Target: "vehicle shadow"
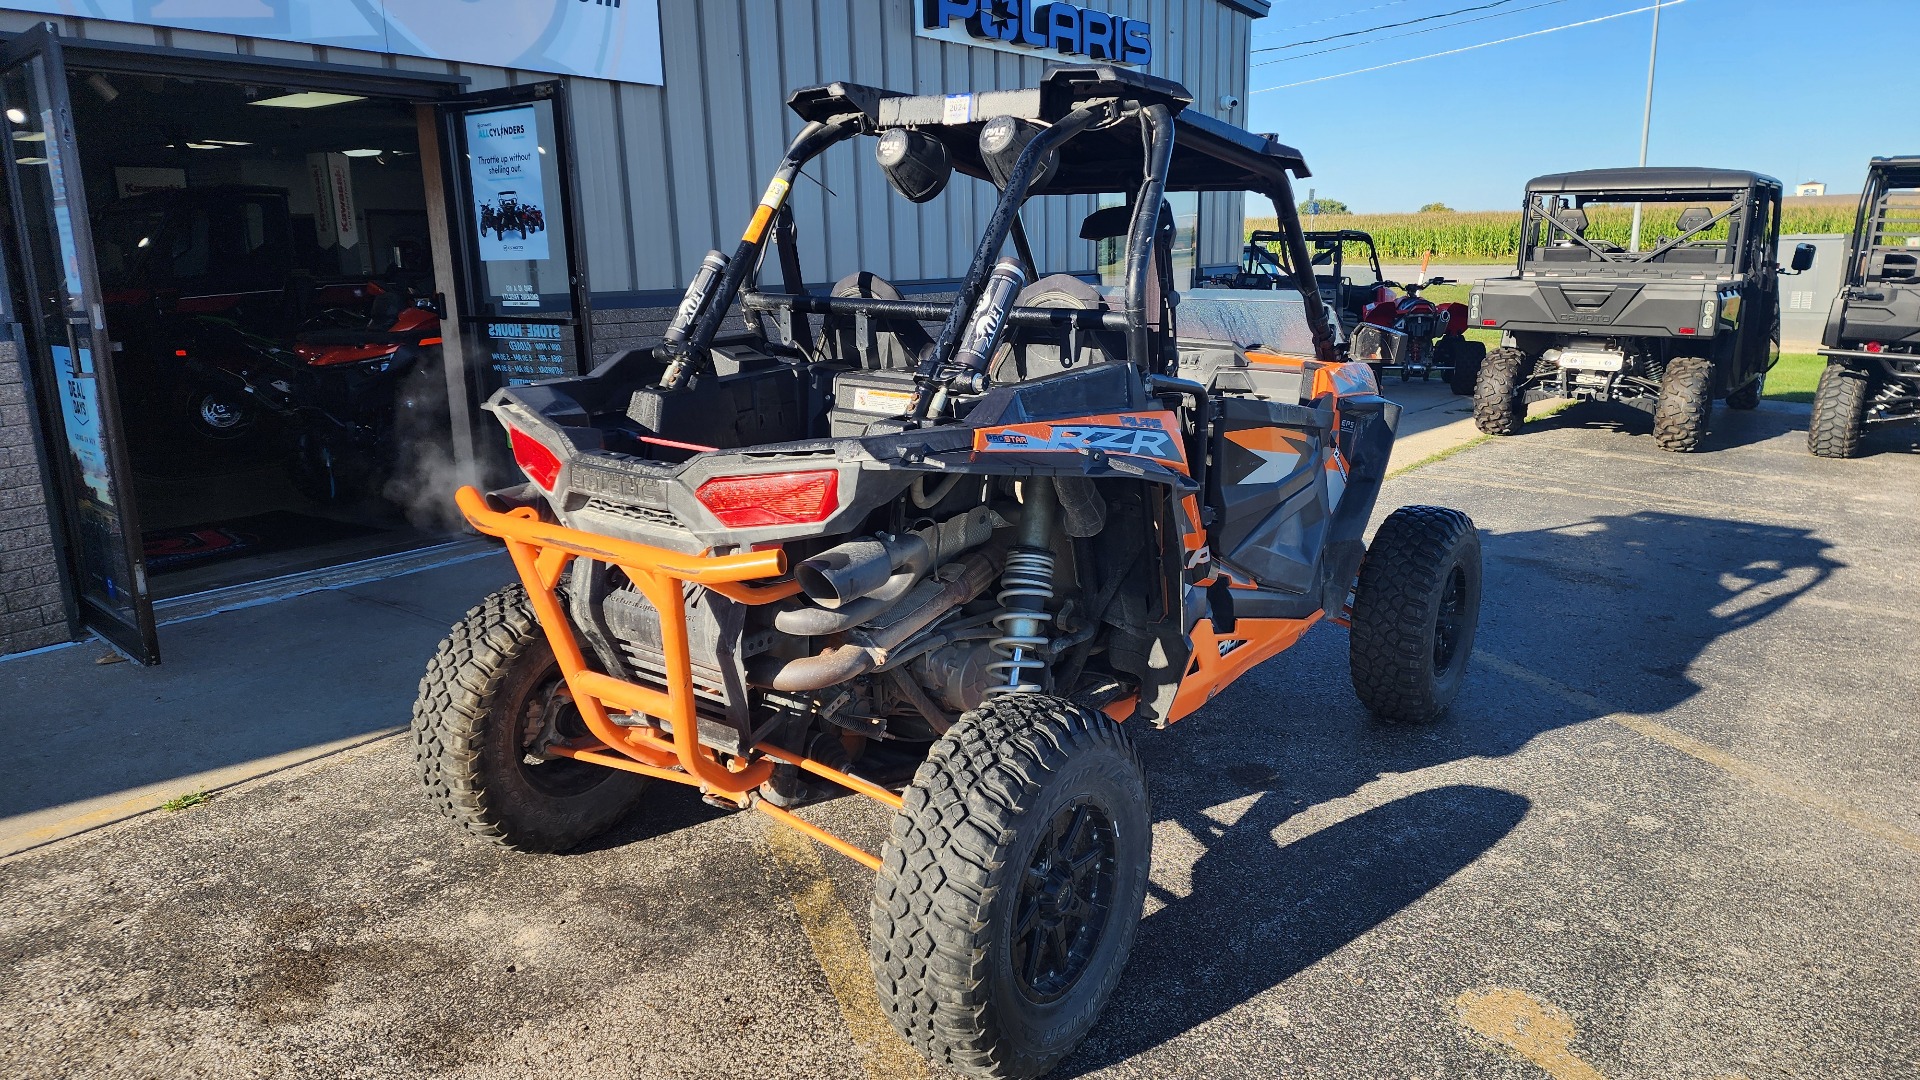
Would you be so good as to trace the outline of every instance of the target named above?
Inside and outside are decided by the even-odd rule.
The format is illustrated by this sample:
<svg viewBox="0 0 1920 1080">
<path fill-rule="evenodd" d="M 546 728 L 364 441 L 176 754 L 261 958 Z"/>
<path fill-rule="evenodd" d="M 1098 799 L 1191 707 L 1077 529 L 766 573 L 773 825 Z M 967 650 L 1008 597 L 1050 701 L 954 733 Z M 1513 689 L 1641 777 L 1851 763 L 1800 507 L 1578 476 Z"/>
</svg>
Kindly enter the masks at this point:
<svg viewBox="0 0 1920 1080">
<path fill-rule="evenodd" d="M 1077 1076 L 1136 1056 L 1228 1011 L 1288 979 L 1401 911 L 1492 848 L 1524 818 L 1530 801 L 1508 791 L 1461 784 L 1429 789 L 1362 812 L 1286 845 L 1276 844 L 1271 833 L 1300 811 L 1281 792 L 1265 791 L 1233 825 L 1222 827 L 1203 817 L 1190 825 L 1209 838 L 1206 853 L 1192 867 L 1191 890 L 1144 919 L 1128 974 L 1093 1035 L 1054 1075 Z"/>
<path fill-rule="evenodd" d="M 1768 410 L 1743 411 L 1730 409 L 1722 402 L 1715 402 L 1709 418 L 1707 434 L 1702 438 L 1698 452 L 1715 452 L 1764 442 L 1794 430 L 1805 431 L 1805 414 L 1781 413 Z M 1556 430 L 1611 431 L 1651 443 L 1653 420 L 1651 415 L 1626 405 L 1608 402 L 1582 401 L 1573 403 L 1555 414 L 1530 420 L 1523 434 Z"/>
<path fill-rule="evenodd" d="M 1499 843 L 1525 817 L 1530 801 L 1520 793 L 1449 779 L 1381 804 L 1361 791 L 1382 776 L 1416 788 L 1421 770 L 1474 759 L 1495 761 L 1524 749 L 1537 736 L 1618 710 L 1656 715 L 1686 702 L 1701 691 L 1689 669 L 1719 638 L 1767 620 L 1842 566 L 1810 531 L 1751 522 L 1644 512 L 1593 517 L 1550 528 L 1482 534 L 1485 588 L 1476 654 L 1508 662 L 1581 692 L 1552 696 L 1483 662 L 1470 670 L 1466 688 L 1445 716 L 1425 727 L 1389 726 L 1367 718 L 1348 686 L 1346 635 L 1327 626 L 1242 679 L 1201 712 L 1167 730 L 1133 733 L 1149 772 L 1156 824 L 1156 882 L 1177 884 L 1152 893 L 1165 905 L 1146 917 L 1127 973 L 1094 1034 L 1053 1075 L 1075 1077 L 1136 1057 L 1265 993 L 1419 901 Z M 1319 826 L 1309 833 L 1287 823 L 1302 815 Z"/>
</svg>

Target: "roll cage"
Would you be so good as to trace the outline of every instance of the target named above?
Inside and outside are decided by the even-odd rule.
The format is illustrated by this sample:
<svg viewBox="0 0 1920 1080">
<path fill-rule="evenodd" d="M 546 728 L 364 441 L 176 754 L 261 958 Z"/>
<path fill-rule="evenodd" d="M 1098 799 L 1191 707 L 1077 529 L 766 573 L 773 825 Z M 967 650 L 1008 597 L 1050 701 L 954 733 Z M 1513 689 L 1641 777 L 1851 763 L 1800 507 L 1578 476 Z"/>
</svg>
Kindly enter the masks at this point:
<svg viewBox="0 0 1920 1080">
<path fill-rule="evenodd" d="M 1873 159 L 1856 216 L 1856 225 L 1850 241 L 1845 283 L 1850 286 L 1887 283 L 1920 286 L 1920 155 Z"/>
<path fill-rule="evenodd" d="M 1668 168 L 1596 170 L 1539 177 L 1529 183 L 1524 202 L 1519 264 L 1576 262 L 1630 266 L 1651 266 L 1681 260 L 1675 252 L 1699 251 L 1735 273 L 1749 273 L 1772 261 L 1772 247 L 1780 228 L 1782 187 L 1778 180 L 1760 174 L 1712 169 Z M 1727 203 L 1723 209 L 1682 212 L 1676 235 L 1638 252 L 1629 252 L 1612 243 L 1588 238 L 1586 207 L 1593 204 L 1665 203 Z M 1571 252 L 1573 260 L 1558 252 Z"/>
<path fill-rule="evenodd" d="M 671 391 L 711 367 L 709 350 L 735 301 L 744 311 L 773 318 L 785 345 L 805 347 L 811 337 L 810 315 L 942 324 L 933 344 L 917 358 L 908 426 L 925 424 L 939 391 L 979 376 L 956 365 L 955 355 L 965 326 L 1009 240 L 1030 277 L 1038 274 L 1019 214 L 1027 199 L 1040 195 L 1117 194 L 1126 195 L 1124 240 L 1119 311 L 1013 306 L 1005 317 L 1011 326 L 1049 328 L 1068 339 L 1089 331 L 1113 332 L 1125 339 L 1125 360 L 1147 377 L 1169 380 L 1178 366 L 1170 269 L 1157 254 L 1166 250 L 1163 198 L 1168 191 L 1249 191 L 1271 199 L 1292 266 L 1312 266 L 1293 200 L 1290 179 L 1310 175 L 1298 151 L 1194 111 L 1187 90 L 1172 81 L 1107 66 L 1055 68 L 1034 88 L 943 96 L 913 96 L 842 81 L 792 93 L 787 105 L 807 123 L 793 140 L 732 257 L 708 289 L 691 288 L 675 323 L 686 322 L 691 330 L 660 348 L 668 367 L 660 386 Z M 805 166 L 829 148 L 856 136 L 876 137 L 901 129 L 934 137 L 955 172 L 996 183 L 1001 192 L 952 301 L 937 302 L 811 294 L 802 282 L 787 191 Z M 1336 343 L 1317 289 L 1299 288 L 1318 360 L 1337 362 Z M 980 143 L 984 126 L 1002 117 L 1011 118 L 1024 149 L 990 158 Z M 765 291 L 758 280 L 768 247 L 777 248 L 782 291 Z"/>
</svg>

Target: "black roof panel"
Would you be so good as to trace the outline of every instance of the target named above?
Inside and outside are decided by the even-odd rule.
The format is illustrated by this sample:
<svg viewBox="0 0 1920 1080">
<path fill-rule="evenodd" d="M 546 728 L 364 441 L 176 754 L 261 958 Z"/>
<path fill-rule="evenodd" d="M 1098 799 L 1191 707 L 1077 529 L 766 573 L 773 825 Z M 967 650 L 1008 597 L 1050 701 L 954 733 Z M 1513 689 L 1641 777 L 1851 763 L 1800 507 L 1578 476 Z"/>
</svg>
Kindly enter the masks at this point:
<svg viewBox="0 0 1920 1080">
<path fill-rule="evenodd" d="M 1598 191 L 1610 193 L 1653 192 L 1672 190 L 1745 190 L 1755 186 L 1781 188 L 1781 183 L 1772 177 L 1748 171 L 1694 167 L 1647 167 L 1598 169 L 1543 175 L 1530 181 L 1526 187 L 1529 193 L 1549 193 Z"/>
<path fill-rule="evenodd" d="M 1259 174 L 1283 170 L 1300 179 L 1311 175 L 1299 150 L 1190 109 L 1192 95 L 1179 83 L 1125 69 L 1103 66 L 1051 68 L 1037 87 L 959 95 L 906 95 L 845 82 L 795 91 L 788 106 L 805 119 L 818 120 L 851 111 L 865 114 L 870 132 L 905 125 L 936 135 L 946 144 L 956 170 L 981 179 L 989 176 L 978 149 L 979 131 L 988 119 L 1004 115 L 1051 125 L 1083 102 L 1107 98 L 1167 105 L 1174 113 L 1175 146 L 1166 188 L 1171 191 L 1243 191 L 1264 188 Z M 1082 132 L 1063 149 L 1059 165 L 1046 185 L 1032 190 L 1034 195 L 1104 193 L 1132 190 L 1130 179 L 1141 174 L 1144 150 L 1137 125 L 1127 124 Z"/>
</svg>

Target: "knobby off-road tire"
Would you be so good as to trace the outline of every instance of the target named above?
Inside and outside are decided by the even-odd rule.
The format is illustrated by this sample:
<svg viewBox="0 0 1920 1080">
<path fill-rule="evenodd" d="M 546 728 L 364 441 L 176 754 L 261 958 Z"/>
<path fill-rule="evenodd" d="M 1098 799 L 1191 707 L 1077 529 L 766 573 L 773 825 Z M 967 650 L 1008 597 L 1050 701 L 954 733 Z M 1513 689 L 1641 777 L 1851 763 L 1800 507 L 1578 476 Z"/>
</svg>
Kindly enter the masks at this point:
<svg viewBox="0 0 1920 1080">
<path fill-rule="evenodd" d="M 870 957 L 880 1001 L 898 1030 L 929 1059 L 974 1077 L 1038 1077 L 1065 1056 L 1091 1029 L 1119 980 L 1140 919 L 1150 858 L 1150 813 L 1142 770 L 1126 732 L 1106 717 L 1054 697 L 1017 693 L 992 700 L 960 718 L 920 767 L 895 818 L 875 883 Z"/>
<path fill-rule="evenodd" d="M 1852 458 L 1860 453 L 1866 415 L 1871 398 L 1872 382 L 1868 374 L 1842 363 L 1830 362 L 1820 375 L 1814 397 L 1808 436 L 1809 451 L 1814 455 L 1829 458 Z"/>
<path fill-rule="evenodd" d="M 1424 722 L 1438 717 L 1458 694 L 1473 646 L 1482 591 L 1480 542 L 1473 521 L 1459 510 L 1430 506 L 1407 506 L 1394 511 L 1380 526 L 1361 564 L 1350 622 L 1350 676 L 1358 698 L 1378 719 L 1394 722 Z"/>
<path fill-rule="evenodd" d="M 422 678 L 412 720 L 415 768 L 433 803 L 468 831 L 520 851 L 553 852 L 575 847 L 619 821 L 632 810 L 645 787 L 645 777 L 570 759 L 529 760 L 524 748 L 550 723 L 563 738 L 586 734 L 569 701 L 551 647 L 541 630 L 522 585 L 514 584 L 495 592 L 469 611 L 444 639 Z"/>
<path fill-rule="evenodd" d="M 1764 385 L 1765 377 L 1764 372 L 1753 381 L 1729 394 L 1725 399 L 1725 403 L 1729 409 L 1744 411 L 1756 410 L 1764 394 Z"/>
<path fill-rule="evenodd" d="M 1481 363 L 1473 391 L 1475 423 L 1479 430 L 1487 435 L 1506 436 L 1516 434 L 1525 418 L 1525 404 L 1519 388 L 1528 364 L 1525 355 L 1518 348 L 1502 347 L 1488 354 Z"/>
<path fill-rule="evenodd" d="M 1671 359 L 1667 364 L 1655 410 L 1653 432 L 1656 445 L 1670 452 L 1693 452 L 1707 432 L 1712 403 L 1713 361 L 1704 357 L 1682 356 Z"/>
</svg>

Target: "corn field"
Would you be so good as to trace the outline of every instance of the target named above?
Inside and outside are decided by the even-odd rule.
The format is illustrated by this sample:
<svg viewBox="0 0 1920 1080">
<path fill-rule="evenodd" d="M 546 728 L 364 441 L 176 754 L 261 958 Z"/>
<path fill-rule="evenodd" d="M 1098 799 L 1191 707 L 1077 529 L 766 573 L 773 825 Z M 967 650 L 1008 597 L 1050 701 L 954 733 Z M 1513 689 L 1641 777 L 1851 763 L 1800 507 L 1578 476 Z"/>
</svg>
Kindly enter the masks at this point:
<svg viewBox="0 0 1920 1080">
<path fill-rule="evenodd" d="M 1517 257 L 1521 218 L 1517 211 L 1323 215 L 1311 220 L 1311 230 L 1355 229 L 1371 233 L 1383 262 L 1412 263 L 1431 253 L 1437 260 L 1502 261 Z M 1852 205 L 1788 205 L 1783 212 L 1782 234 L 1813 233 L 1851 233 L 1855 221 Z M 1631 209 L 1624 207 L 1593 207 L 1588 210 L 1590 222 L 1586 234 L 1589 239 L 1625 245 L 1631 236 Z M 1676 234 L 1675 223 L 1684 206 L 1649 204 L 1643 210 L 1642 238 L 1649 239 Z M 1275 228 L 1275 218 L 1248 218 L 1246 231 Z M 1724 223 L 1714 231 L 1724 235 Z"/>
</svg>

